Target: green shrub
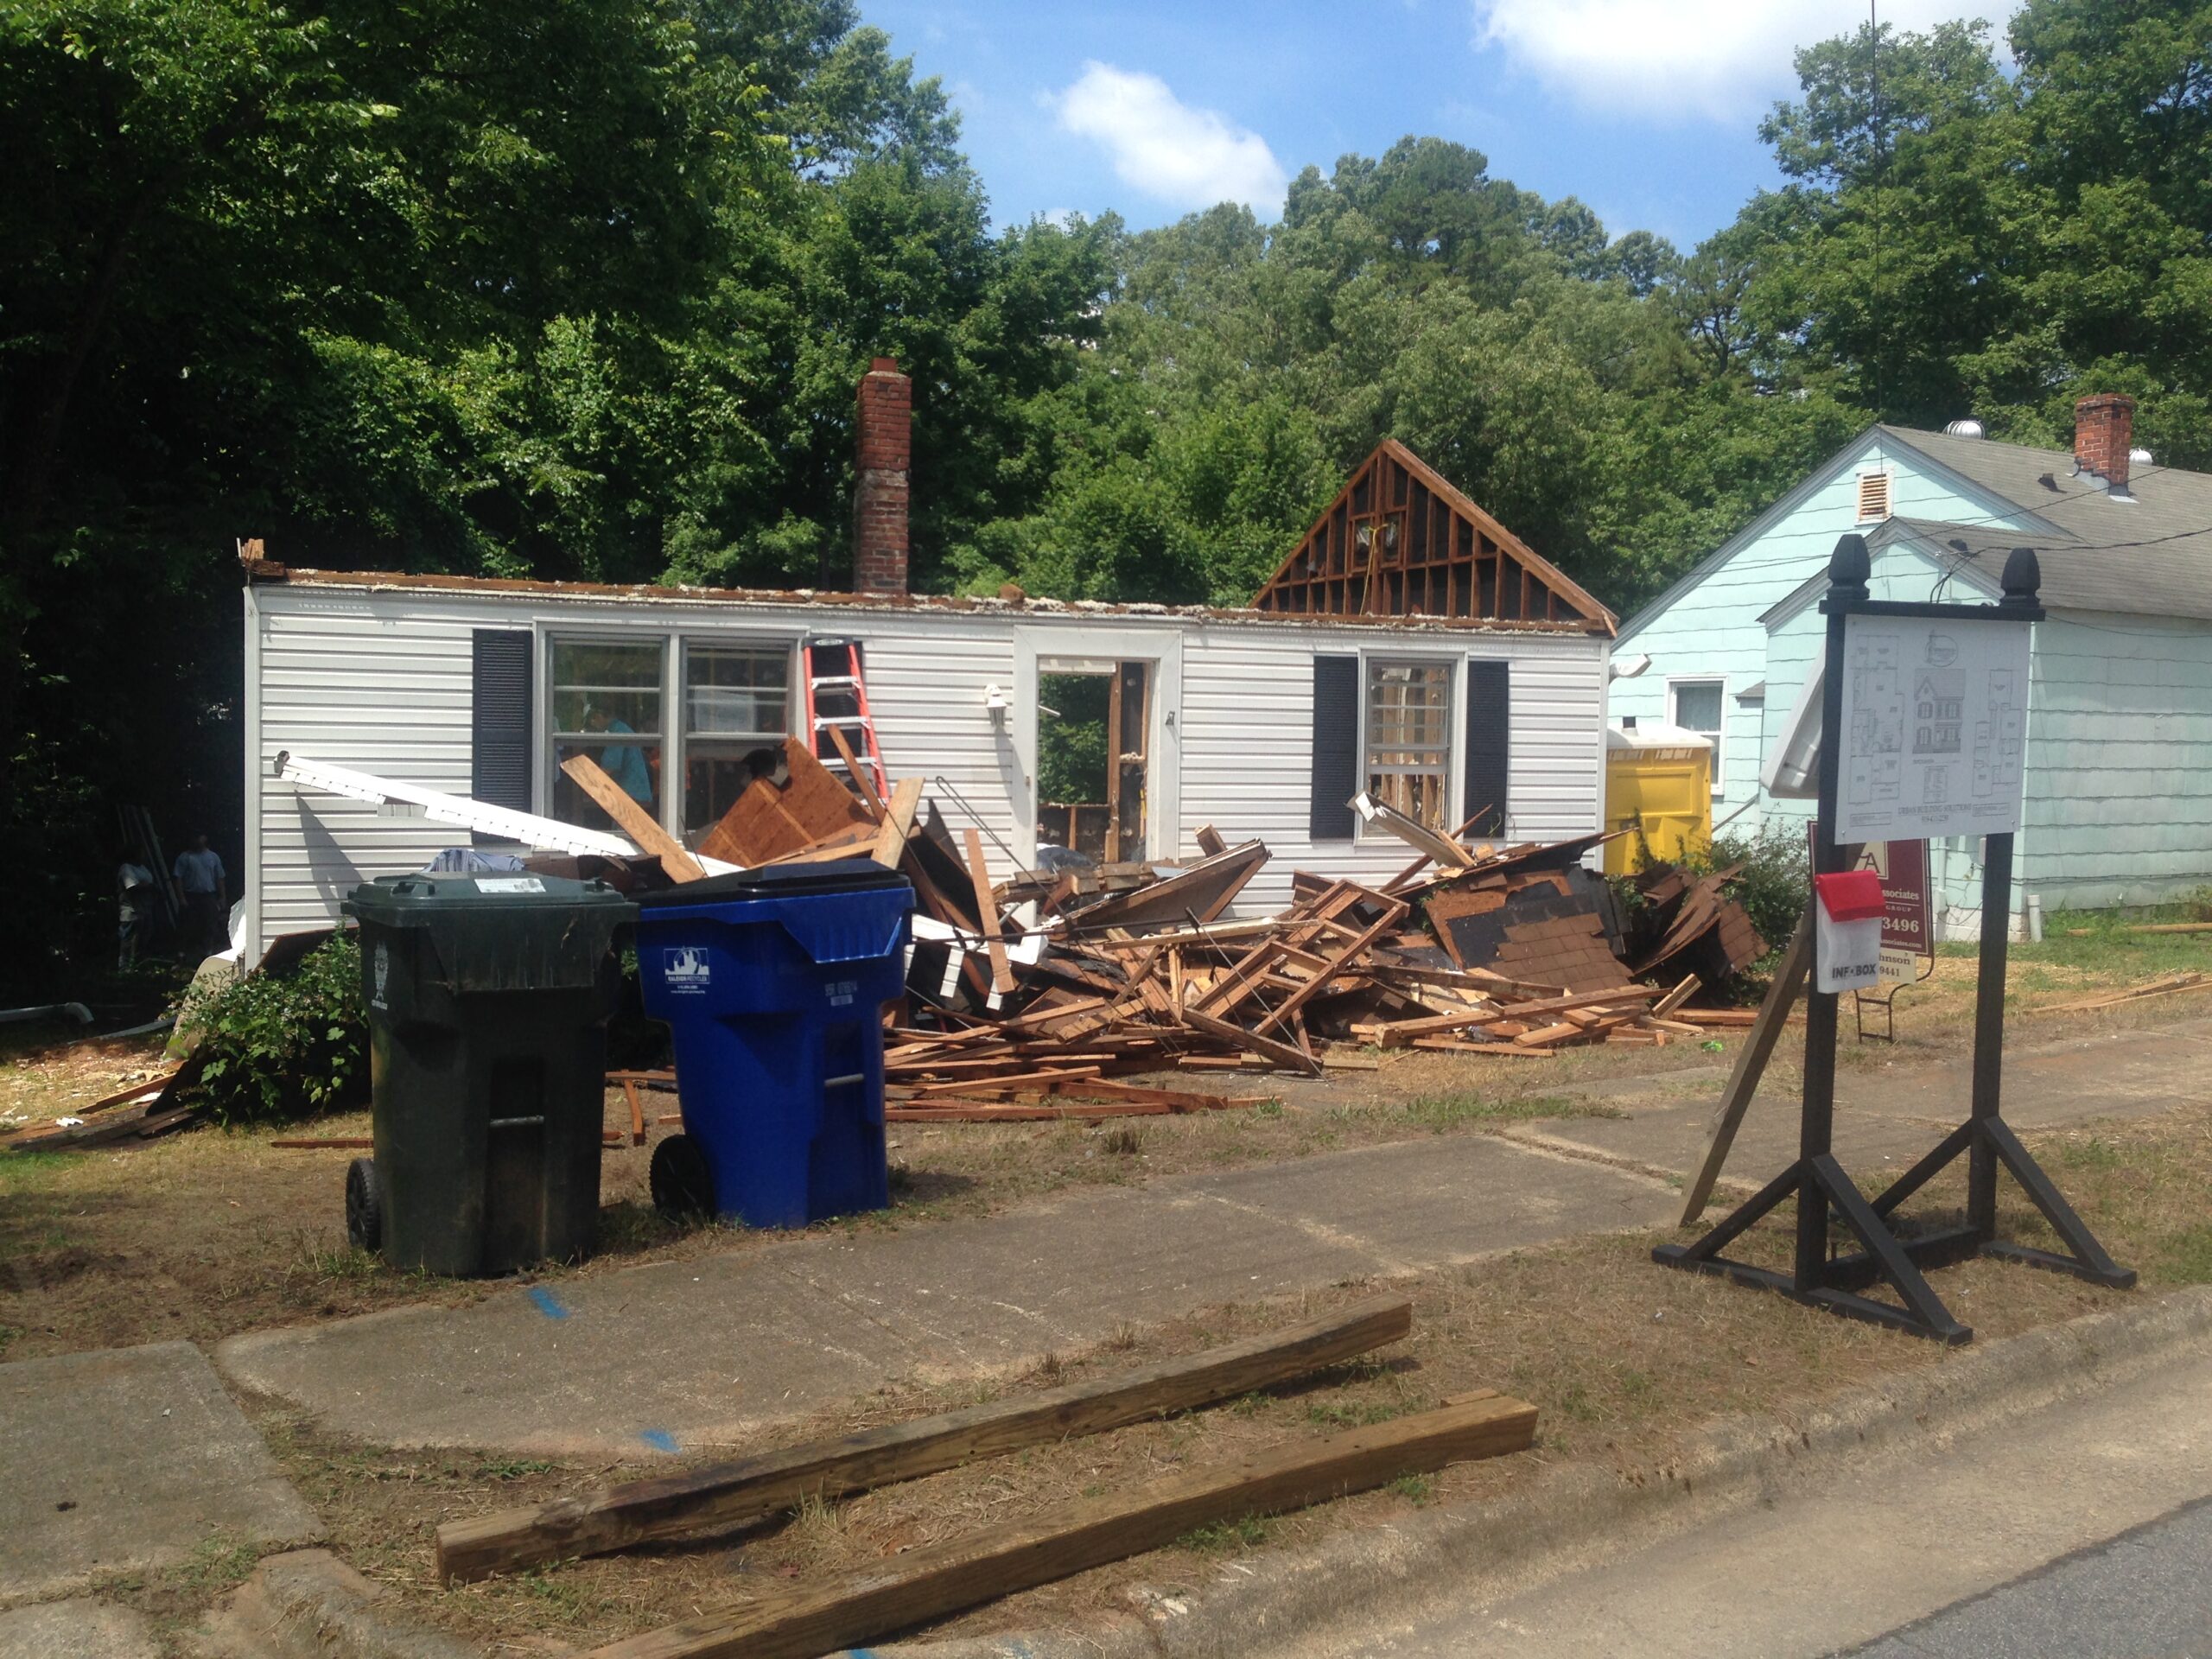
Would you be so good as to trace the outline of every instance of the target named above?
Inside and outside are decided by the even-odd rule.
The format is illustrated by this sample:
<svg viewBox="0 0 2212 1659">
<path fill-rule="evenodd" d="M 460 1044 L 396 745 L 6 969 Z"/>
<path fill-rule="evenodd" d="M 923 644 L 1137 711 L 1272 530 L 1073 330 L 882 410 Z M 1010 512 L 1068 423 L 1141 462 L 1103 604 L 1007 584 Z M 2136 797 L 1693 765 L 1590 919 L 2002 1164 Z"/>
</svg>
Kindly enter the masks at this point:
<svg viewBox="0 0 2212 1659">
<path fill-rule="evenodd" d="M 342 932 L 304 957 L 287 975 L 254 974 L 232 981 L 216 993 L 187 1007 L 181 1017 L 207 1057 L 198 1081 L 184 1097 L 225 1126 L 287 1121 L 324 1114 L 355 1104 L 365 1096 L 368 1076 L 365 1020 L 360 1001 L 360 958 L 355 938 Z"/>
<path fill-rule="evenodd" d="M 1744 868 L 1728 885 L 1727 892 L 1743 904 L 1754 925 L 1772 950 L 1785 947 L 1810 899 L 1810 880 L 1806 829 L 1802 819 L 1777 817 L 1768 818 L 1756 835 L 1722 835 L 1702 855 L 1688 861 L 1699 874 L 1740 864 Z"/>
</svg>

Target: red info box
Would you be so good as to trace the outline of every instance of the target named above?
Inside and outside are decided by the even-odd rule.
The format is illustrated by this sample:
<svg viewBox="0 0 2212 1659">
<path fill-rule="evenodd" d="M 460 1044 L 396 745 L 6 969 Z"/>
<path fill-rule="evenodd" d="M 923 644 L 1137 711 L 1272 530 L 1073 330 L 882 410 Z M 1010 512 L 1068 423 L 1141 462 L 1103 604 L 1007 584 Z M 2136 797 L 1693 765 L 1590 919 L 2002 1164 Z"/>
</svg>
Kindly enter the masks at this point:
<svg viewBox="0 0 2212 1659">
<path fill-rule="evenodd" d="M 1841 923 L 1879 919 L 1885 914 L 1885 902 L 1880 878 L 1872 869 L 1861 869 L 1815 875 L 1815 881 L 1823 909 L 1831 921 Z"/>
</svg>

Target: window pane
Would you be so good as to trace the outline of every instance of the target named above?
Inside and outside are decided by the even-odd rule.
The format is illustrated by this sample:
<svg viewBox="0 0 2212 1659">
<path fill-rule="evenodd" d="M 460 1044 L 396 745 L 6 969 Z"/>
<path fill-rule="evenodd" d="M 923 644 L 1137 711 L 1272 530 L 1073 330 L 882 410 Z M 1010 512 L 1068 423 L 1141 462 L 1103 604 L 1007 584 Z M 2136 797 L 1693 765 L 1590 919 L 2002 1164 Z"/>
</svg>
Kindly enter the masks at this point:
<svg viewBox="0 0 2212 1659">
<path fill-rule="evenodd" d="M 553 727 L 556 733 L 587 735 L 660 733 L 663 643 L 616 643 L 582 640 L 555 640 L 552 645 Z"/>
<path fill-rule="evenodd" d="M 578 753 L 589 757 L 649 813 L 658 817 L 663 751 L 658 738 L 607 740 L 590 736 L 584 739 L 556 739 L 554 745 L 553 817 L 567 823 L 603 830 L 615 828 L 607 814 L 558 768 L 562 762 Z"/>
<path fill-rule="evenodd" d="M 692 645 L 686 649 L 686 732 L 698 734 L 779 737 L 788 731 L 790 652 L 785 647 Z"/>
<path fill-rule="evenodd" d="M 1367 789 L 1371 798 L 1433 828 L 1447 830 L 1446 793 L 1449 773 L 1450 712 L 1450 666 L 1443 664 L 1398 664 L 1371 662 L 1368 667 L 1366 752 Z"/>
<path fill-rule="evenodd" d="M 1676 724 L 1704 734 L 1718 734 L 1721 728 L 1722 685 L 1719 683 L 1685 683 L 1674 687 Z"/>
<path fill-rule="evenodd" d="M 754 779 L 775 776 L 784 760 L 780 737 L 772 743 L 753 746 L 715 740 L 691 740 L 686 742 L 683 803 L 683 823 L 686 831 L 704 831 L 721 821 Z"/>
</svg>

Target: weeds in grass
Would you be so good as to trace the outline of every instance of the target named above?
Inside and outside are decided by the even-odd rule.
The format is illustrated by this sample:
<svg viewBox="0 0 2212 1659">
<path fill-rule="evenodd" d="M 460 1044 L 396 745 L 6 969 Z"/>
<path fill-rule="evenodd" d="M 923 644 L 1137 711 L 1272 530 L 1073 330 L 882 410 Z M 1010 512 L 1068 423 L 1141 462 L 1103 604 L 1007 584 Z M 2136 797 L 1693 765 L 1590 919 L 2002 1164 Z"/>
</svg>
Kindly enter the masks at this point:
<svg viewBox="0 0 2212 1659">
<path fill-rule="evenodd" d="M 1400 1109 L 1405 1119 L 1439 1134 L 1469 1123 L 1514 1122 L 1567 1117 L 1619 1117 L 1624 1115 L 1618 1108 L 1580 1099 L 1536 1096 L 1490 1099 L 1469 1092 L 1419 1096 Z"/>
<path fill-rule="evenodd" d="M 1271 1529 L 1268 1519 L 1252 1514 L 1203 1526 L 1185 1534 L 1177 1541 L 1180 1547 L 1202 1554 L 1221 1554 L 1234 1550 L 1257 1548 L 1268 1540 Z"/>
<path fill-rule="evenodd" d="M 2177 1235 L 2165 1252 L 2166 1259 L 2161 1268 L 2161 1276 L 2180 1283 L 2197 1284 L 2212 1282 L 2212 1226 L 2197 1226 Z"/>
<path fill-rule="evenodd" d="M 1415 1474 L 1406 1474 L 1399 1477 L 1389 1483 L 1387 1490 L 1416 1505 L 1425 1504 L 1433 1494 L 1433 1482 L 1427 1477 Z"/>
<path fill-rule="evenodd" d="M 604 1605 L 602 1599 L 577 1581 L 553 1568 L 534 1568 L 512 1580 L 541 1610 L 563 1623 L 582 1624 L 596 1616 Z"/>
<path fill-rule="evenodd" d="M 1309 1422 L 1332 1428 L 1347 1428 L 1374 1426 L 1403 1415 L 1408 1408 L 1402 1402 L 1373 1401 L 1344 1403 L 1331 1401 L 1309 1402 L 1306 1411 Z"/>
<path fill-rule="evenodd" d="M 2068 1141 L 2061 1142 L 2057 1149 L 2059 1160 L 2069 1167 L 2078 1170 L 2108 1170 L 2119 1167 L 2123 1160 L 2120 1148 L 2101 1137 L 2093 1136 L 2084 1141 Z"/>
<path fill-rule="evenodd" d="M 536 1459 L 499 1459 L 480 1461 L 475 1472 L 478 1478 L 506 1481 L 552 1471 L 555 1466 L 551 1462 Z"/>
<path fill-rule="evenodd" d="M 1101 1147 L 1108 1154 L 1121 1156 L 1134 1156 L 1141 1151 L 1142 1143 L 1141 1136 L 1136 1129 L 1127 1126 L 1116 1126 L 1107 1130 L 1101 1138 Z"/>
<path fill-rule="evenodd" d="M 1281 1100 L 1270 1097 L 1259 1102 L 1252 1109 L 1255 1116 L 1265 1119 L 1279 1119 L 1283 1116 L 1284 1107 Z"/>
<path fill-rule="evenodd" d="M 1268 1395 L 1257 1392 L 1250 1392 L 1237 1397 L 1229 1403 L 1228 1410 L 1237 1417 L 1248 1419 L 1256 1415 L 1268 1402 Z"/>
<path fill-rule="evenodd" d="M 164 1574 L 179 1596 L 192 1603 L 203 1603 L 241 1583 L 251 1573 L 261 1557 L 257 1547 L 232 1535 L 219 1531 L 200 1541 L 181 1562 Z"/>
</svg>

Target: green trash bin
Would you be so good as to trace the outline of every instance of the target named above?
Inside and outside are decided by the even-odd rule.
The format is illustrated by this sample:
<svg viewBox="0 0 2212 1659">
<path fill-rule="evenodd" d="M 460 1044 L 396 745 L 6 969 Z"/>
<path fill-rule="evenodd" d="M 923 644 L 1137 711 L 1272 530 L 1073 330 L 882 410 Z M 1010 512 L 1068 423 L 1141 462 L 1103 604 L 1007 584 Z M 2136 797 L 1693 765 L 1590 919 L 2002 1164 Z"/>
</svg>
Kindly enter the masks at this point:
<svg viewBox="0 0 2212 1659">
<path fill-rule="evenodd" d="M 346 1184 L 349 1235 L 396 1267 L 456 1275 L 487 1275 L 590 1252 L 599 1206 L 607 1022 L 617 1004 L 621 969 L 611 950 L 616 932 L 636 918 L 636 907 L 605 883 L 548 876 L 418 874 L 380 879 L 356 888 L 342 908 L 360 921 L 364 996 L 371 1034 L 373 1159 L 354 1160 Z"/>
</svg>

